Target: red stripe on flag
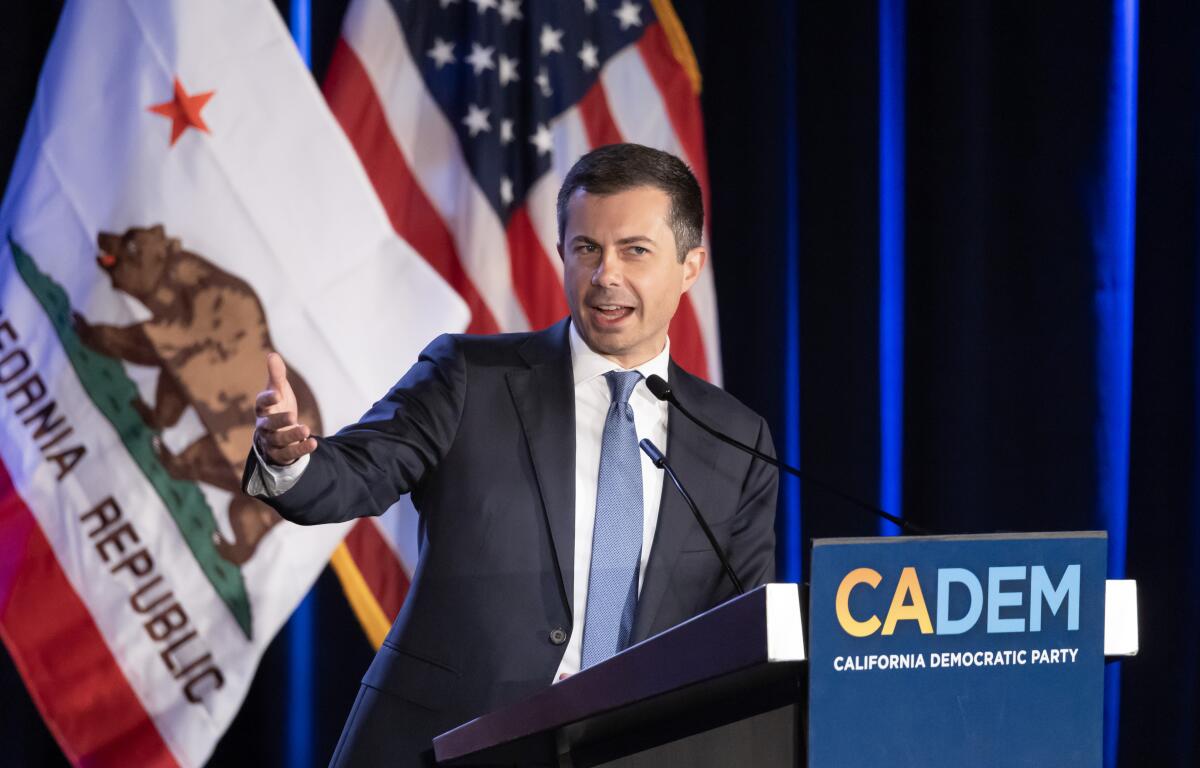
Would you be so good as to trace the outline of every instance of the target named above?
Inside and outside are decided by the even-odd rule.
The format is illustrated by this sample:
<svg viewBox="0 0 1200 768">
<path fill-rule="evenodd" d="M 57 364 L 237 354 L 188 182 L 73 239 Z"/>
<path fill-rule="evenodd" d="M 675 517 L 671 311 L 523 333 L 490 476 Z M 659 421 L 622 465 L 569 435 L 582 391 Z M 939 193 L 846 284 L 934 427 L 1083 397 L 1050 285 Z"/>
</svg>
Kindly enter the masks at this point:
<svg viewBox="0 0 1200 768">
<path fill-rule="evenodd" d="M 708 364 L 702 336 L 696 314 L 689 298 L 686 294 L 681 299 L 679 306 L 669 326 L 671 345 L 671 357 L 676 363 L 689 372 L 706 380 L 710 379 Z"/>
<path fill-rule="evenodd" d="M 4 466 L 0 463 L 0 634 L 37 707 L 70 762 L 94 768 L 133 766 L 177 766 L 174 757 L 117 664 L 86 607 L 65 576 L 50 545 L 29 509 L 18 495 Z"/>
<path fill-rule="evenodd" d="M 609 104 L 601 80 L 598 79 L 578 103 L 581 118 L 590 144 L 593 148 L 623 142 L 624 140 L 612 116 Z"/>
<path fill-rule="evenodd" d="M 494 333 L 500 330 L 496 320 L 462 266 L 451 232 L 420 186 L 390 131 L 382 105 L 361 62 L 343 38 L 338 39 L 324 83 L 324 94 L 329 105 L 355 149 L 397 233 L 413 247 L 462 297 L 471 311 L 471 321 L 467 331 L 474 333 Z"/>
<path fill-rule="evenodd" d="M 395 552 L 384 539 L 384 535 L 371 520 L 361 519 L 351 529 L 344 541 L 367 586 L 378 602 L 390 622 L 395 620 L 407 594 L 410 584 L 410 579 L 402 567 Z"/>
<path fill-rule="evenodd" d="M 521 206 L 513 212 L 506 230 L 513 285 L 530 324 L 531 330 L 538 330 L 549 326 L 566 316 L 568 312 L 561 281 L 551 265 L 534 229 L 525 206 Z"/>
<path fill-rule="evenodd" d="M 692 89 L 692 84 L 686 72 L 672 53 L 668 39 L 661 24 L 655 23 L 650 25 L 637 44 L 648 72 L 658 88 L 669 119 L 689 164 L 700 183 L 705 196 L 705 210 L 710 210 L 708 199 L 708 180 L 701 108 L 699 99 Z"/>
</svg>

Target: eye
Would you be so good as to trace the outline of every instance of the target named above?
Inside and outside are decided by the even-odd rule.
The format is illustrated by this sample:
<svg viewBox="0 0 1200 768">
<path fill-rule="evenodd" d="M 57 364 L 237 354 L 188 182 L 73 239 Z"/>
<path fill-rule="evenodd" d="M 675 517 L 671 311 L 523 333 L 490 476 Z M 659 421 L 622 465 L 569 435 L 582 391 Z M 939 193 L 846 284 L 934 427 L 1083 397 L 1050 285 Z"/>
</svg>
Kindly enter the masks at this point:
<svg viewBox="0 0 1200 768">
<path fill-rule="evenodd" d="M 647 248 L 640 246 L 632 246 L 629 248 L 629 252 L 635 255 L 640 256 L 648 254 L 650 252 Z"/>
</svg>

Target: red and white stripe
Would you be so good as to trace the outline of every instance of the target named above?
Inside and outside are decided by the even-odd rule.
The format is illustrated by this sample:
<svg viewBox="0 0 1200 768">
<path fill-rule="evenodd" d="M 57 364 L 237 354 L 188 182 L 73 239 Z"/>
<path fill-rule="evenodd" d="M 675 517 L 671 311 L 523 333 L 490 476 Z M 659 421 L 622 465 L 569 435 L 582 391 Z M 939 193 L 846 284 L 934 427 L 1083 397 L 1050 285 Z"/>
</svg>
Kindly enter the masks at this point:
<svg viewBox="0 0 1200 768">
<path fill-rule="evenodd" d="M 566 315 L 555 206 L 558 189 L 568 169 L 584 153 L 597 146 L 630 140 L 682 156 L 698 176 L 708 208 L 708 182 L 699 99 L 685 70 L 672 53 L 665 31 L 657 22 L 650 25 L 639 42 L 611 58 L 588 93 L 549 126 L 554 138 L 553 169 L 534 182 L 524 202 L 504 226 L 471 175 L 454 129 L 423 84 L 416 59 L 424 53 L 410 51 L 396 15 L 386 0 L 353 0 L 324 85 L 327 100 L 358 153 L 396 229 L 462 296 L 472 310 L 470 332 L 506 332 L 546 327 Z M 362 520 L 346 540 L 351 556 L 389 619 L 394 619 L 406 591 L 415 551 L 408 542 L 396 543 L 395 523 Z M 720 359 L 716 301 L 711 263 L 681 303 L 670 329 L 673 357 L 685 369 L 720 384 Z"/>
<path fill-rule="evenodd" d="M 0 598 L 0 634 L 42 717 L 72 764 L 103 768 L 133 765 L 168 768 L 179 764 L 107 644 L 87 605 L 71 584 L 42 528 L 16 489 L 5 465 L 0 461 Z"/>
</svg>

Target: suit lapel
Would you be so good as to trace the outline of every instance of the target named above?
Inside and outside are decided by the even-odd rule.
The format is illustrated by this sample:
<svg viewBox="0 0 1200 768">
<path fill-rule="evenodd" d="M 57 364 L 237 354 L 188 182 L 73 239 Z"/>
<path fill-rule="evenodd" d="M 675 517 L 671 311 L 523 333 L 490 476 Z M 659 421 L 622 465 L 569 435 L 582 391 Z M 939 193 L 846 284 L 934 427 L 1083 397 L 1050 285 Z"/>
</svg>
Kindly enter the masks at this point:
<svg viewBox="0 0 1200 768">
<path fill-rule="evenodd" d="M 506 378 L 525 436 L 554 549 L 565 601 L 569 611 L 573 609 L 575 482 L 575 410 L 574 389 L 566 320 L 540 333 L 532 335 L 519 350 L 529 367 L 510 371 Z"/>
<path fill-rule="evenodd" d="M 655 536 L 636 611 L 631 643 L 640 641 L 649 636 L 670 583 L 670 578 L 684 542 L 697 524 L 688 506 L 665 473 Z M 711 472 L 716 453 L 709 444 L 710 437 L 685 417 L 672 409 L 669 416 L 668 429 L 667 458 L 687 490 L 701 506 L 705 497 L 704 485 Z M 701 418 L 705 418 L 703 406 L 704 393 L 672 361 L 669 373 L 670 384 L 687 407 Z"/>
</svg>

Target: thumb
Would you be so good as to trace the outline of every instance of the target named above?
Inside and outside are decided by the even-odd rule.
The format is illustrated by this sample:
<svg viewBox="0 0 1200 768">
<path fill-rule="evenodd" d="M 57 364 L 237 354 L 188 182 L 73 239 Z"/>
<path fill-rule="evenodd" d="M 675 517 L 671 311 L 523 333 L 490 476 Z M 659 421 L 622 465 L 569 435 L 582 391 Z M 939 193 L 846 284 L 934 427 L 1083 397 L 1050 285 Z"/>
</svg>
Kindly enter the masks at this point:
<svg viewBox="0 0 1200 768">
<path fill-rule="evenodd" d="M 282 396 L 289 388 L 287 380 L 287 373 L 286 366 L 281 356 L 278 353 L 272 352 L 267 354 L 268 388 L 273 389 Z"/>
</svg>

